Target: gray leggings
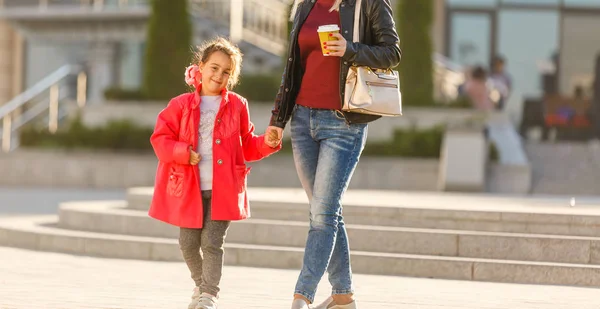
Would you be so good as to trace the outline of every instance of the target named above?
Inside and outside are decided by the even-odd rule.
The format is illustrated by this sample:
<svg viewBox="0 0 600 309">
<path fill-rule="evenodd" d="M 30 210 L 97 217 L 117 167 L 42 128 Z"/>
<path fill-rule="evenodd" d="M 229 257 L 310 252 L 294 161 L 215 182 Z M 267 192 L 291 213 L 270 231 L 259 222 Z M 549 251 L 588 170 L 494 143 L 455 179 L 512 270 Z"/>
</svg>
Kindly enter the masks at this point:
<svg viewBox="0 0 600 309">
<path fill-rule="evenodd" d="M 183 257 L 191 273 L 191 277 L 200 291 L 200 293 L 207 293 L 217 297 L 220 290 L 219 285 L 222 274 L 224 249 L 223 246 L 230 221 L 215 221 L 211 220 L 211 191 L 202 191 L 202 200 L 204 207 L 204 220 L 202 229 L 180 228 L 179 244 L 182 251 Z"/>
</svg>

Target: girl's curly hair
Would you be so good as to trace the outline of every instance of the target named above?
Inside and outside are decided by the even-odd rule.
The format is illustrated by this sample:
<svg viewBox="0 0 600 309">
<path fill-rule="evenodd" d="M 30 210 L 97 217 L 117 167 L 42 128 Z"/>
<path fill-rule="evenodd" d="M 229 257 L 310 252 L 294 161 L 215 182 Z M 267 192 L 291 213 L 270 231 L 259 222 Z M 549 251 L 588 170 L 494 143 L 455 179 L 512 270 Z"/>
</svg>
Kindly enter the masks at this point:
<svg viewBox="0 0 600 309">
<path fill-rule="evenodd" d="M 206 63 L 211 55 L 215 52 L 219 51 L 224 53 L 230 57 L 232 64 L 231 71 L 227 88 L 232 89 L 238 83 L 242 64 L 242 57 L 243 55 L 240 49 L 232 42 L 222 37 L 218 37 L 212 40 L 204 42 L 201 46 L 198 47 L 198 51 L 194 53 L 194 62 L 198 64 L 201 62 Z"/>
</svg>

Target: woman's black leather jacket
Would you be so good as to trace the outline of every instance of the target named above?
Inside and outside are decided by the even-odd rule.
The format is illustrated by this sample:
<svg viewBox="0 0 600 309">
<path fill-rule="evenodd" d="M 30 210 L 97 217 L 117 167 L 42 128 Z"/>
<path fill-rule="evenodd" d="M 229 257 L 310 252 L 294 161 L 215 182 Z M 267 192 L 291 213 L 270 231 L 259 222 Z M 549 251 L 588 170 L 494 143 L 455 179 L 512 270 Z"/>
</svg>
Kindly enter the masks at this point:
<svg viewBox="0 0 600 309">
<path fill-rule="evenodd" d="M 356 0 L 344 0 L 341 4 L 339 9 L 341 28 L 340 32 L 347 41 L 347 46 L 344 56 L 340 58 L 340 78 L 339 85 L 341 102 L 343 102 L 346 79 L 350 65 L 367 66 L 374 68 L 393 68 L 399 64 L 401 56 L 401 51 L 399 47 L 399 38 L 396 31 L 391 7 L 390 0 L 363 0 L 359 29 L 360 29 L 360 43 L 352 43 L 355 6 Z M 298 33 L 317 0 L 303 0 L 298 7 L 294 19 L 290 37 L 287 61 L 283 74 L 280 88 L 275 99 L 270 125 L 284 128 L 291 116 L 300 87 L 303 75 L 298 42 Z M 366 123 L 381 117 L 364 114 L 344 112 L 347 123 Z"/>
</svg>

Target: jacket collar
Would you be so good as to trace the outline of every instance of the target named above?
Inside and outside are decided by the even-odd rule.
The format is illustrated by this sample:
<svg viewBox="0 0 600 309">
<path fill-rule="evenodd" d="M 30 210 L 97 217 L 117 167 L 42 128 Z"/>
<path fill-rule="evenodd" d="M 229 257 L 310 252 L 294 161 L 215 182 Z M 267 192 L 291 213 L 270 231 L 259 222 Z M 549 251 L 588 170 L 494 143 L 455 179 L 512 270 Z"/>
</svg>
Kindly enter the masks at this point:
<svg viewBox="0 0 600 309">
<path fill-rule="evenodd" d="M 199 106 L 200 102 L 200 94 L 202 86 L 202 83 L 199 83 L 196 89 L 194 98 L 194 102 L 192 106 L 192 108 L 196 108 Z M 223 89 L 221 92 L 222 100 L 222 106 L 224 101 L 224 105 L 225 104 L 229 103 L 230 99 L 229 98 L 228 91 L 227 89 Z"/>
</svg>

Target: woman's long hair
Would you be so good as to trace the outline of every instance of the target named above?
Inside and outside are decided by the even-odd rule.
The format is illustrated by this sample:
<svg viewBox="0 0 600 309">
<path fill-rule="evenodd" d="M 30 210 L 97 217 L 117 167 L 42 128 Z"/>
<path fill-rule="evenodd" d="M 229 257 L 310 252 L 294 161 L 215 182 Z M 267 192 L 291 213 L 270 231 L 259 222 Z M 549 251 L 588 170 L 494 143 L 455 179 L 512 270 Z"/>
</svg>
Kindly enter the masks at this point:
<svg viewBox="0 0 600 309">
<path fill-rule="evenodd" d="M 295 0 L 292 8 L 290 16 L 290 20 L 293 20 L 297 10 L 298 5 L 305 0 Z M 339 11 L 339 9 L 340 5 L 343 0 L 336 0 L 332 6 L 329 11 L 331 12 L 335 11 Z"/>
</svg>

